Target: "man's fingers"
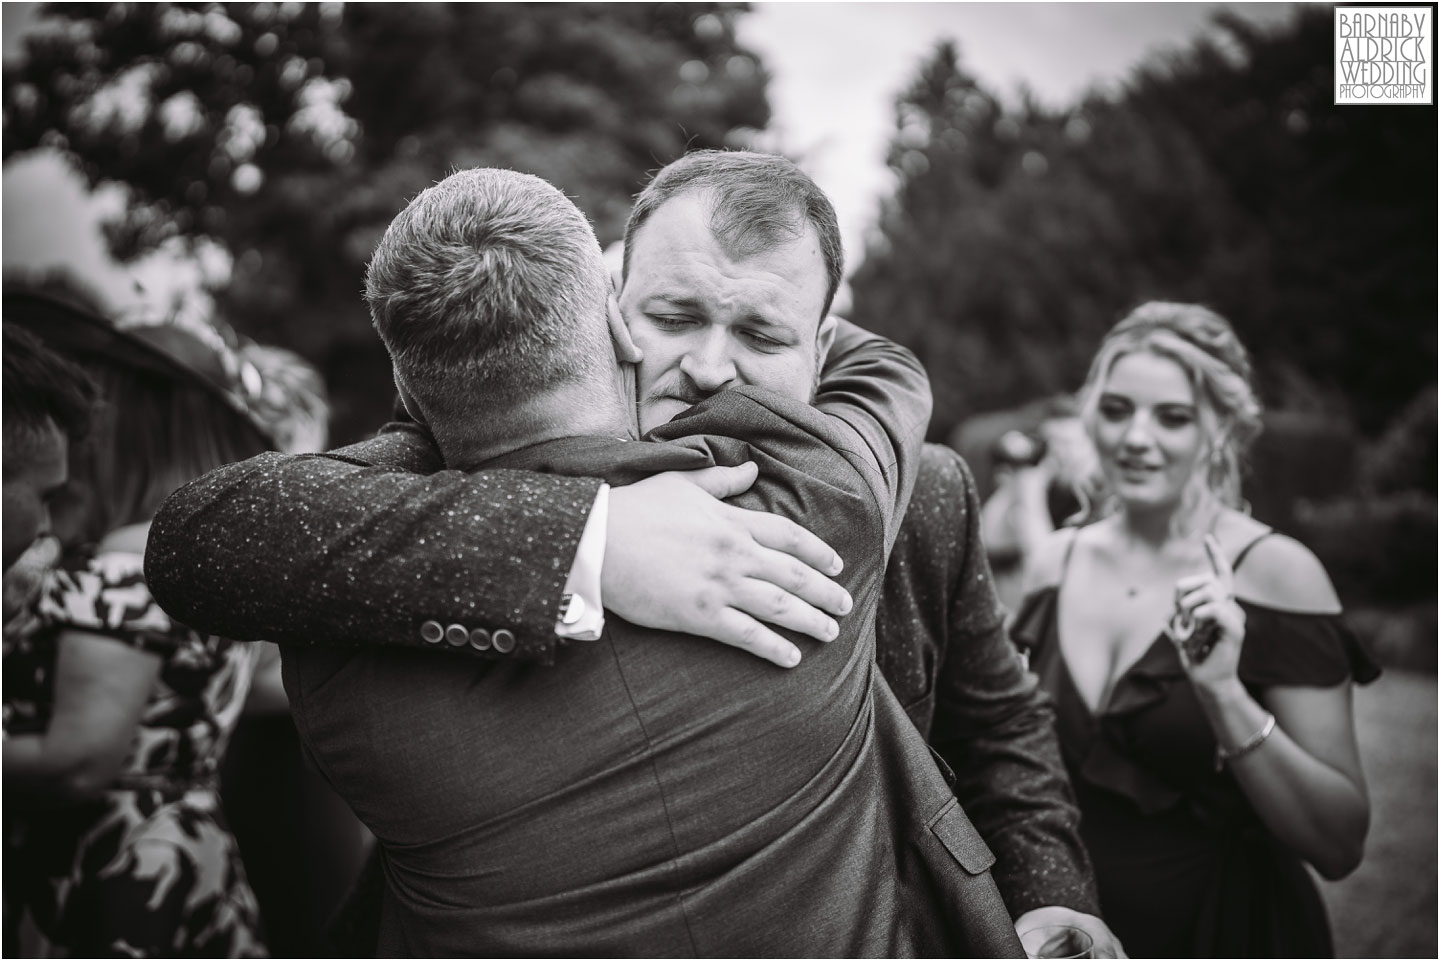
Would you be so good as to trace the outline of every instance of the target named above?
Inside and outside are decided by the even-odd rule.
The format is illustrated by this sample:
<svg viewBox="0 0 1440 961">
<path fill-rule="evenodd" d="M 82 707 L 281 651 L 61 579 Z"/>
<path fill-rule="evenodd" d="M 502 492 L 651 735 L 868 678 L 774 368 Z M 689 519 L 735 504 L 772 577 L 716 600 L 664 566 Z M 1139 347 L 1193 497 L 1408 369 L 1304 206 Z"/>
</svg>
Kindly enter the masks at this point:
<svg viewBox="0 0 1440 961">
<path fill-rule="evenodd" d="M 758 469 L 753 462 L 748 462 L 732 467 L 719 466 L 689 471 L 677 471 L 658 476 L 674 477 L 687 481 L 716 498 L 723 499 L 742 493 L 752 485 L 758 475 Z"/>
<path fill-rule="evenodd" d="M 617 359 L 624 363 L 637 364 L 643 359 L 643 354 L 634 341 L 619 309 L 616 296 L 612 293 L 608 302 L 608 320 Z"/>
<path fill-rule="evenodd" d="M 741 508 L 733 508 L 738 512 L 737 518 L 756 542 L 765 547 L 795 558 L 822 574 L 833 576 L 843 571 L 843 560 L 827 543 L 802 526 L 786 518 L 760 511 L 747 511 Z"/>
<path fill-rule="evenodd" d="M 788 519 L 762 511 L 753 511 L 727 505 L 732 520 L 744 528 L 756 542 L 762 546 L 794 557 L 823 574 L 834 576 L 843 571 L 843 562 L 837 552 L 821 539 L 802 526 Z M 683 479 L 719 499 L 725 499 L 747 491 L 758 476 L 758 468 L 752 461 L 732 467 L 714 467 L 690 471 L 678 471 L 656 476 Z"/>
<path fill-rule="evenodd" d="M 746 559 L 737 572 L 759 583 L 768 584 L 779 592 L 794 596 L 797 601 L 832 616 L 844 616 L 852 610 L 853 602 L 849 594 L 842 586 L 816 570 L 797 557 L 761 546 L 756 546 L 752 555 Z M 767 621 L 773 620 L 747 606 L 748 612 Z M 815 636 L 811 631 L 796 627 Z"/>
<path fill-rule="evenodd" d="M 795 595 L 767 581 L 745 578 L 736 585 L 734 606 L 750 616 L 767 624 L 785 628 L 807 635 L 817 640 L 827 642 L 833 640 L 839 633 L 838 625 L 833 618 Z"/>
<path fill-rule="evenodd" d="M 801 657 L 799 649 L 786 639 L 748 615 L 732 608 L 727 608 L 715 619 L 713 639 L 748 652 L 781 667 L 793 667 L 799 663 Z"/>
</svg>

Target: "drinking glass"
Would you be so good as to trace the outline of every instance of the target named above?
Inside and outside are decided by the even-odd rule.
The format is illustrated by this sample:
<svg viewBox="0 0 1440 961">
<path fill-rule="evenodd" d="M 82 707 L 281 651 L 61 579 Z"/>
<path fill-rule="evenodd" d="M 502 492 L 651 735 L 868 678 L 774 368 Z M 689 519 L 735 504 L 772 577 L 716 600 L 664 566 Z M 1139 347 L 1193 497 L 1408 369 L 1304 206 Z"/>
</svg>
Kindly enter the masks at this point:
<svg viewBox="0 0 1440 961">
<path fill-rule="evenodd" d="M 1021 941 L 1028 958 L 1063 959 L 1093 958 L 1093 941 L 1090 935 L 1082 929 L 1066 925 L 1049 925 L 1031 929 L 1022 936 Z"/>
</svg>

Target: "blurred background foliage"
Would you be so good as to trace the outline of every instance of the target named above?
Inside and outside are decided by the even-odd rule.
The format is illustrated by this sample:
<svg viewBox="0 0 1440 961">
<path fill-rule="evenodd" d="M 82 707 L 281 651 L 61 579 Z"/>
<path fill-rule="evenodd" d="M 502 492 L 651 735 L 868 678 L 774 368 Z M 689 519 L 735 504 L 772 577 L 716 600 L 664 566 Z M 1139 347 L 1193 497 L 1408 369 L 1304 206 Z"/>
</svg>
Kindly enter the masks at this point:
<svg viewBox="0 0 1440 961">
<path fill-rule="evenodd" d="M 971 460 L 984 482 L 990 444 L 1008 428 L 1032 429 L 1044 408 L 1033 399 L 1076 389 L 1104 332 L 1132 307 L 1151 299 L 1205 302 L 1231 320 L 1253 356 L 1267 424 L 1253 453 L 1245 492 L 1255 516 L 1301 538 L 1320 554 L 1344 598 L 1390 657 L 1434 666 L 1436 653 L 1436 107 L 1358 109 L 1333 105 L 1333 11 L 1316 4 L 1299 8 L 1287 28 L 1268 32 L 1221 14 L 1219 35 L 1146 63 L 1118 90 L 1093 93 L 1068 110 L 1045 110 L 1027 97 L 1007 105 L 967 72 L 955 44 L 939 44 L 898 100 L 889 162 L 899 182 L 852 282 L 855 317 L 914 349 L 931 372 L 936 401 L 931 438 L 947 439 Z"/>
<path fill-rule="evenodd" d="M 935 430 L 942 436 L 968 415 L 1075 388 L 1103 332 L 1131 306 L 1152 298 L 1203 301 L 1230 318 L 1257 359 L 1257 376 L 1270 407 L 1322 411 L 1350 419 L 1366 437 L 1379 433 L 1436 378 L 1436 108 L 1353 110 L 1332 105 L 1333 11 L 1319 5 L 1300 8 L 1289 30 L 1266 33 L 1234 17 L 1221 17 L 1222 35 L 1143 66 L 1118 93 L 1092 95 L 1071 109 L 1049 113 L 1029 101 L 1007 107 L 966 72 L 953 44 L 937 48 L 900 101 L 889 161 L 901 184 L 853 281 L 855 312 L 917 349 L 939 381 Z"/>
<path fill-rule="evenodd" d="M 66 152 L 93 185 L 119 182 L 129 190 L 129 210 L 107 230 L 112 251 L 125 262 L 163 245 L 218 241 L 234 260 L 228 283 L 217 293 L 218 307 L 233 325 L 256 339 L 295 349 L 321 367 L 332 389 L 334 439 L 351 442 L 387 420 L 392 394 L 388 363 L 360 299 L 364 266 L 389 221 L 410 198 L 457 167 L 488 165 L 528 170 L 564 188 L 592 216 L 603 244 L 620 238 L 631 201 L 646 175 L 692 147 L 741 146 L 769 121 L 765 70 L 735 39 L 734 19 L 744 8 L 734 4 L 299 4 L 48 4 L 46 27 L 27 39 L 25 60 L 5 73 L 3 156 L 46 145 Z"/>
<path fill-rule="evenodd" d="M 1033 400 L 1076 388 L 1103 332 L 1132 306 L 1151 298 L 1207 302 L 1233 321 L 1253 354 L 1268 415 L 1247 491 L 1257 516 L 1298 535 L 1320 553 L 1348 604 L 1378 612 L 1371 633 L 1434 664 L 1436 627 L 1436 107 L 1334 107 L 1331 8 L 1313 4 L 1273 31 L 1221 16 L 1217 33 L 1142 66 L 1123 84 L 1056 111 L 1023 96 L 1004 101 L 968 74 L 955 43 L 937 46 L 899 98 L 889 161 L 898 182 L 852 275 L 853 318 L 914 348 L 931 371 L 937 400 L 931 438 L 951 440 L 985 477 L 989 439 L 1036 416 Z M 592 216 L 603 244 L 619 239 L 631 199 L 651 172 L 692 147 L 750 146 L 769 121 L 766 67 L 735 39 L 745 4 L 55 4 L 4 81 L 4 157 L 47 146 L 64 152 L 93 184 L 122 184 L 130 203 L 107 233 L 115 255 L 129 261 L 163 245 L 218 246 L 229 255 L 228 279 L 215 290 L 218 310 L 244 333 L 306 355 L 328 376 L 337 444 L 359 439 L 387 418 L 392 394 L 387 363 L 360 300 L 364 265 L 386 224 L 408 199 L 455 167 L 489 164 L 529 170 L 563 187 Z"/>
</svg>

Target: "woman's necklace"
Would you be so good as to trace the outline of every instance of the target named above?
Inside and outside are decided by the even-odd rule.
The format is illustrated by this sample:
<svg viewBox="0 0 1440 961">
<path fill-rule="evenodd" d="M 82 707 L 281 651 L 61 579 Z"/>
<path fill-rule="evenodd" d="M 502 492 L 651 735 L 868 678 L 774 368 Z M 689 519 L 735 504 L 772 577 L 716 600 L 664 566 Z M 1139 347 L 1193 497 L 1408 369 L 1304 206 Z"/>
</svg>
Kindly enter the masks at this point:
<svg viewBox="0 0 1440 961">
<path fill-rule="evenodd" d="M 1133 600 L 1139 597 L 1146 584 L 1141 583 L 1130 583 L 1125 588 L 1125 596 L 1127 600 Z M 1206 534 L 1214 534 L 1219 522 L 1221 511 L 1217 506 L 1208 521 L 1203 528 Z"/>
</svg>

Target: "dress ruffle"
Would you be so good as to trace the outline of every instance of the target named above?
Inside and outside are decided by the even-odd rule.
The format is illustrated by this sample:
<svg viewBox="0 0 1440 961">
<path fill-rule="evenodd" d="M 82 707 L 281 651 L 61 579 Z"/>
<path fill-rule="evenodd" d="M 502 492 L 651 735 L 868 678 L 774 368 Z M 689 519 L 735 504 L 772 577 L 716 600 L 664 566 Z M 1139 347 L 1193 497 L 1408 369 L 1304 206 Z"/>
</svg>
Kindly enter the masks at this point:
<svg viewBox="0 0 1440 961">
<path fill-rule="evenodd" d="M 1044 686 L 1057 695 L 1057 710 L 1074 715 L 1065 744 L 1073 773 L 1096 786 L 1127 797 L 1144 814 L 1155 814 L 1187 801 L 1216 815 L 1209 759 L 1213 754 L 1213 738 L 1206 730 L 1199 750 L 1188 751 L 1202 762 L 1177 781 L 1175 768 L 1158 773 L 1136 758 L 1136 753 L 1153 735 L 1154 714 L 1177 714 L 1178 704 L 1195 698 L 1174 646 L 1162 633 L 1116 683 L 1108 703 L 1092 717 L 1079 697 L 1057 643 L 1057 587 L 1046 587 L 1026 597 L 1011 632 L 1015 643 L 1027 653 Z M 1246 613 L 1246 637 L 1237 674 L 1253 693 L 1275 686 L 1331 687 L 1349 678 L 1362 685 L 1378 677 L 1381 669 L 1341 615 L 1291 612 L 1243 600 L 1239 602 Z M 1176 744 L 1176 754 L 1182 756 L 1191 745 Z M 1224 804 L 1225 815 L 1234 814 L 1234 805 Z M 1075 737 L 1079 729 L 1088 730 L 1088 737 Z"/>
<path fill-rule="evenodd" d="M 1317 614 L 1281 610 L 1241 599 L 1239 603 L 1246 614 L 1246 643 L 1242 651 L 1239 669 L 1240 678 L 1245 684 L 1259 688 L 1275 686 L 1304 686 L 1331 687 L 1351 677 L 1357 685 L 1369 683 L 1380 675 L 1380 667 L 1363 643 L 1340 614 Z"/>
<path fill-rule="evenodd" d="M 1115 683 L 1109 703 L 1093 714 L 1081 697 L 1060 650 L 1057 623 L 1058 588 L 1050 586 L 1026 598 L 1011 633 L 1054 701 L 1060 745 L 1082 809 L 1082 833 L 1093 858 L 1104 916 L 1136 957 L 1324 957 L 1334 953 L 1323 905 L 1303 863 L 1265 828 L 1229 770 L 1214 770 L 1215 738 L 1173 645 L 1163 633 Z M 1238 675 L 1255 695 L 1277 686 L 1331 687 L 1349 678 L 1364 684 L 1378 676 L 1379 668 L 1340 615 L 1299 614 L 1242 601 L 1247 621 Z"/>
</svg>

